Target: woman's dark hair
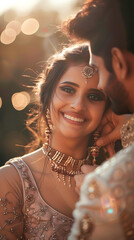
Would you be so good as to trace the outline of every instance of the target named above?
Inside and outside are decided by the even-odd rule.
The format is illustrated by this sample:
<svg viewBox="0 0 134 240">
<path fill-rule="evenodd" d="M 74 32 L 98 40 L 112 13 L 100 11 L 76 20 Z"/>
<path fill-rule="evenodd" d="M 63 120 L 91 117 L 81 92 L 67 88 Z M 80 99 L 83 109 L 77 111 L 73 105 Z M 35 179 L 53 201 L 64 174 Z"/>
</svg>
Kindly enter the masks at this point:
<svg viewBox="0 0 134 240">
<path fill-rule="evenodd" d="M 48 128 L 49 127 L 48 120 L 46 117 L 47 113 L 47 110 L 49 106 L 51 99 L 53 93 L 59 80 L 69 67 L 69 66 L 74 64 L 75 65 L 82 63 L 89 64 L 89 52 L 88 45 L 86 44 L 76 44 L 65 48 L 60 52 L 55 54 L 51 57 L 48 60 L 45 66 L 43 71 L 39 76 L 37 80 L 37 84 L 35 89 L 35 86 L 33 90 L 35 92 L 35 96 L 39 96 L 39 100 L 34 106 L 29 115 L 28 119 L 26 123 L 27 128 L 30 130 L 34 138 L 32 142 L 26 146 L 26 150 L 30 148 L 30 152 L 31 151 L 39 147 L 44 142 L 45 134 L 45 130 L 46 124 Z"/>
</svg>

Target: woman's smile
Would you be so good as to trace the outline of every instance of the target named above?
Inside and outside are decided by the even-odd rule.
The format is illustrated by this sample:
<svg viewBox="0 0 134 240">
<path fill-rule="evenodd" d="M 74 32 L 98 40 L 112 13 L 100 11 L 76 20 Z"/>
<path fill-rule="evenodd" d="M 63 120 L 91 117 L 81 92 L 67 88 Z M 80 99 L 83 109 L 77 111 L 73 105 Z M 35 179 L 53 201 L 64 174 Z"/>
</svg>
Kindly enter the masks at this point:
<svg viewBox="0 0 134 240">
<path fill-rule="evenodd" d="M 83 125 L 81 124 L 85 122 L 85 119 L 79 116 L 75 116 L 77 115 L 73 113 L 71 114 L 72 113 L 68 114 L 70 113 L 64 113 L 63 115 L 65 120 L 70 123 L 72 124 L 81 125 Z"/>
</svg>

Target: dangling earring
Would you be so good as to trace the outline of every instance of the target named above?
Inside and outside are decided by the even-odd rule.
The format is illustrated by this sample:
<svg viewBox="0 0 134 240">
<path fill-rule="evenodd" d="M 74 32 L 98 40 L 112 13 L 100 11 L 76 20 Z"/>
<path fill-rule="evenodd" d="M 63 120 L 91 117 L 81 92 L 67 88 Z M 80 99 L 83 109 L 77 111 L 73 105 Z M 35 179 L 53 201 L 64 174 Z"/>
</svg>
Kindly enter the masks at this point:
<svg viewBox="0 0 134 240">
<path fill-rule="evenodd" d="M 93 135 L 93 146 L 89 147 L 89 149 L 90 153 L 93 158 L 92 163 L 93 166 L 96 165 L 96 157 L 98 157 L 100 148 L 96 145 L 96 142 L 97 140 L 100 136 L 100 131 L 97 130 Z"/>
<path fill-rule="evenodd" d="M 47 126 L 45 129 L 45 134 L 46 138 L 45 145 L 50 145 L 50 136 L 52 133 L 52 124 L 50 114 L 50 112 L 48 108 L 47 109 L 45 117 Z"/>
</svg>

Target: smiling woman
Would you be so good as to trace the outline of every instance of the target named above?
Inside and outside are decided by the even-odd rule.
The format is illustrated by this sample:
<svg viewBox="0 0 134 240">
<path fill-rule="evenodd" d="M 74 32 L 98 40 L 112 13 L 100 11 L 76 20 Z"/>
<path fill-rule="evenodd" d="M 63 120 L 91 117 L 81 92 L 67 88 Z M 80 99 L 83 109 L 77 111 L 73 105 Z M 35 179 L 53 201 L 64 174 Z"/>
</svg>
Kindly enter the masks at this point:
<svg viewBox="0 0 134 240">
<path fill-rule="evenodd" d="M 81 63 L 77 65 L 70 66 L 61 78 L 56 87 L 56 91 L 53 95 L 52 101 L 50 105 L 50 110 L 51 120 L 54 127 L 53 130 L 53 140 L 55 137 L 55 131 L 57 135 L 57 131 L 65 137 L 65 142 L 67 137 L 72 137 L 72 139 L 78 138 L 81 144 L 83 137 L 83 144 L 85 145 L 89 138 L 89 134 L 94 131 L 97 127 L 102 117 L 105 107 L 105 96 L 101 91 L 97 91 L 98 79 L 98 73 L 91 77 L 93 78 L 88 79 L 86 84 L 84 77 L 83 79 L 82 71 L 85 66 L 85 63 Z M 74 154 L 72 148 L 72 152 L 68 153 L 71 155 Z M 58 143 L 54 139 L 54 145 Z M 78 154 L 77 158 L 80 155 Z"/>
<path fill-rule="evenodd" d="M 35 139 L 29 146 L 31 146 L 30 153 L 23 156 L 8 161 L 0 170 L 0 180 L 2 183 L 0 194 L 0 200 L 2 204 L 0 206 L 0 239 L 50 239 L 66 240 L 70 231 L 73 221 L 72 212 L 79 197 L 75 190 L 75 185 L 74 176 L 81 173 L 81 165 L 86 164 L 91 165 L 92 169 L 98 164 L 105 160 L 105 155 L 101 153 L 95 144 L 98 133 L 97 129 L 106 108 L 107 99 L 103 92 L 97 89 L 98 81 L 98 76 L 97 69 L 89 65 L 89 54 L 88 45 L 82 44 L 68 47 L 58 54 L 56 54 L 49 59 L 45 67 L 38 80 L 37 88 L 33 90 L 40 95 L 40 103 L 35 105 L 27 122 L 27 127 L 31 130 L 34 135 Z M 32 152 L 36 147 L 38 150 Z"/>
</svg>

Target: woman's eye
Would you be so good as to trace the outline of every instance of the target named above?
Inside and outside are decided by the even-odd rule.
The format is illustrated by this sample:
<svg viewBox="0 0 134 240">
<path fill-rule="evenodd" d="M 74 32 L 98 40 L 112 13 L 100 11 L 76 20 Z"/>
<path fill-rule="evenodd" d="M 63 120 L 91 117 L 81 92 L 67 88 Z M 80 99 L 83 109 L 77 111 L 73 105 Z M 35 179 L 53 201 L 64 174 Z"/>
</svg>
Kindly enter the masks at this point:
<svg viewBox="0 0 134 240">
<path fill-rule="evenodd" d="M 67 93 L 74 93 L 75 90 L 73 88 L 68 86 L 63 86 L 65 87 L 61 87 L 61 90 Z"/>
<path fill-rule="evenodd" d="M 95 94 L 91 93 L 88 95 L 88 99 L 92 101 L 102 101 L 103 99 L 99 94 Z"/>
</svg>

